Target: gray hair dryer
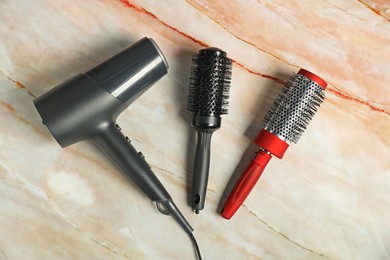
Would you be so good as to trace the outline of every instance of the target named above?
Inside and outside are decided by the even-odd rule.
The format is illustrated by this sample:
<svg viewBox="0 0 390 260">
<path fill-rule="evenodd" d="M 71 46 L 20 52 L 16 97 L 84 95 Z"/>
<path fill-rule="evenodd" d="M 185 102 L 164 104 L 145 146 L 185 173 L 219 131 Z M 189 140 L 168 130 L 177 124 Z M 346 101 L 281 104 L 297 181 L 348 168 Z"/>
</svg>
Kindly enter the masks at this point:
<svg viewBox="0 0 390 260">
<path fill-rule="evenodd" d="M 155 201 L 160 212 L 172 215 L 184 230 L 193 238 L 191 227 L 174 203 L 171 197 L 147 164 L 142 153 L 138 153 L 131 144 L 129 139 L 122 133 L 120 128 L 115 122 L 120 113 L 124 111 L 129 105 L 167 73 L 168 66 L 167 61 L 154 41 L 149 38 L 144 38 L 86 72 L 78 74 L 34 100 L 35 105 L 43 121 L 54 137 L 63 148 L 83 140 L 89 140 L 95 143 L 122 171 L 132 181 L 153 201 Z"/>
</svg>

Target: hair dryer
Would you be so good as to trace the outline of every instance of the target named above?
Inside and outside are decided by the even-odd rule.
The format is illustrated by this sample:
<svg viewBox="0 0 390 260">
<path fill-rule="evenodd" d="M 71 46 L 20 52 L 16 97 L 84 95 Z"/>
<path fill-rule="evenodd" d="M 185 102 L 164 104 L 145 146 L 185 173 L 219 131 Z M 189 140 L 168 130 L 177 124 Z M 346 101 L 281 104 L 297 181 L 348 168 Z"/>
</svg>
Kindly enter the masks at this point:
<svg viewBox="0 0 390 260">
<path fill-rule="evenodd" d="M 171 197 L 152 171 L 141 153 L 137 152 L 128 139 L 121 131 L 120 127 L 115 122 L 120 113 L 156 82 L 167 73 L 168 64 L 160 50 L 153 40 L 149 38 L 144 38 L 86 72 L 78 74 L 33 101 L 43 121 L 54 137 L 63 148 L 83 140 L 89 140 L 95 143 L 122 171 L 132 181 L 153 201 L 155 201 L 160 212 L 172 215 L 184 230 L 193 238 L 191 227 L 174 203 Z"/>
</svg>

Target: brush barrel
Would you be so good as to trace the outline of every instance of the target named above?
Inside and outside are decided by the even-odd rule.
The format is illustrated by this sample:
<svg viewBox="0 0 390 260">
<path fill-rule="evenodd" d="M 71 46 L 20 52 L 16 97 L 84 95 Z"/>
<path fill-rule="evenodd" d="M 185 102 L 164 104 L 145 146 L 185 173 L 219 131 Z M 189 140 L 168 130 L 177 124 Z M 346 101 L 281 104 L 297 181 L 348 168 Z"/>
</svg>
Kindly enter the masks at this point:
<svg viewBox="0 0 390 260">
<path fill-rule="evenodd" d="M 288 143 L 297 143 L 309 123 L 325 98 L 324 87 L 318 83 L 318 76 L 315 81 L 307 77 L 309 72 L 305 71 L 306 73 L 299 71 L 286 85 L 275 101 L 272 107 L 268 112 L 266 117 L 264 129 L 270 133 L 276 136 L 280 139 Z"/>
<path fill-rule="evenodd" d="M 227 57 L 225 52 L 217 48 L 210 47 L 205 49 L 200 50 L 198 54 L 193 56 L 192 63 L 190 82 L 188 101 L 187 109 L 196 115 L 207 116 L 219 116 L 228 112 L 228 103 L 231 74 L 231 60 Z"/>
</svg>

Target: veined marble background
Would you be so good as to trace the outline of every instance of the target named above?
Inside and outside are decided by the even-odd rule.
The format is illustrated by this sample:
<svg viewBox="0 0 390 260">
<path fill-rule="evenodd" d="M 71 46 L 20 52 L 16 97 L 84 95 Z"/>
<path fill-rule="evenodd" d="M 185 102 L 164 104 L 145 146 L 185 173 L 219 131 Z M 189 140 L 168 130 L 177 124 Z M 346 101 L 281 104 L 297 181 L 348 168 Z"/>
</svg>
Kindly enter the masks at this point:
<svg viewBox="0 0 390 260">
<path fill-rule="evenodd" d="M 170 65 L 169 73 L 128 108 L 118 119 L 124 133 L 128 135 L 136 148 L 144 153 L 148 162 L 193 227 L 204 259 L 390 259 L 390 87 L 390 3 L 385 0 L 239 1 L 169 0 L 161 1 L 93 0 L 75 1 L 43 0 L 35 1 L 1 0 L 0 8 L 0 259 L 194 259 L 194 253 L 190 240 L 172 218 L 160 214 L 153 203 L 131 183 L 91 144 L 84 142 L 62 149 L 44 126 L 32 102 L 37 97 L 75 74 L 92 66 L 145 36 L 152 37 L 162 49 Z M 216 211 L 227 194 L 226 187 L 232 178 L 239 175 L 250 159 L 254 150 L 253 140 L 261 128 L 264 116 L 286 80 L 301 67 L 316 73 L 329 83 L 327 97 L 298 144 L 291 146 L 282 160 L 272 159 L 259 182 L 241 208 L 230 221 L 223 219 Z M 191 115 L 186 109 L 191 56 L 206 46 L 220 47 L 234 60 L 229 114 L 223 117 L 221 129 L 213 135 L 211 164 L 206 207 L 199 215 L 195 215 L 187 204 L 187 197 L 191 190 L 192 168 L 196 136 L 190 125 Z"/>
</svg>

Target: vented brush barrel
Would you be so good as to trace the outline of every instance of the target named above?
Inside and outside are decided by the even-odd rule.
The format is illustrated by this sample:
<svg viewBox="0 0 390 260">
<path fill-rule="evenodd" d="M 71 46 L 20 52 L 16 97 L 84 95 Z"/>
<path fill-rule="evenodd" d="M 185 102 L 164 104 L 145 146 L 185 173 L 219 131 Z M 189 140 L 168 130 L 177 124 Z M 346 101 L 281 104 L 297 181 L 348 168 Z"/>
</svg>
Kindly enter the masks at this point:
<svg viewBox="0 0 390 260">
<path fill-rule="evenodd" d="M 296 143 L 312 118 L 325 97 L 324 90 L 326 87 L 327 83 L 311 72 L 301 69 L 297 74 L 292 77 L 280 94 L 269 111 L 264 121 L 265 125 L 255 140 L 255 143 L 260 147 L 234 187 L 229 196 L 222 210 L 221 215 L 227 219 L 231 218 L 245 200 L 257 182 L 266 166 L 273 155 L 281 159 L 291 142 Z"/>
<path fill-rule="evenodd" d="M 216 48 L 212 47 L 200 50 L 198 54 L 193 57 L 188 103 L 188 110 L 193 112 L 192 126 L 196 129 L 198 138 L 194 164 L 194 171 L 192 197 L 192 207 L 197 213 L 204 208 L 208 179 L 210 162 L 210 157 L 211 137 L 214 131 L 220 128 L 221 124 L 221 119 L 220 115 L 227 113 L 227 109 L 231 74 L 231 60 L 227 58 L 226 52 Z"/>
<path fill-rule="evenodd" d="M 281 160 L 290 143 L 297 143 L 307 126 L 325 97 L 324 91 L 327 85 L 327 83 L 314 74 L 301 68 L 296 75 L 292 76 L 291 80 L 286 83 L 286 87 L 282 91 L 267 114 L 264 120 L 264 127 L 256 138 L 255 143 Z"/>
<path fill-rule="evenodd" d="M 309 122 L 312 118 L 325 97 L 323 91 L 327 85 L 316 76 L 310 72 L 302 69 L 287 83 L 288 86 L 281 92 L 273 106 L 269 111 L 265 119 L 265 124 L 264 129 L 277 136 L 283 140 L 290 143 L 297 143 L 302 134 Z M 313 78 L 325 86 L 324 87 L 310 78 Z"/>
<path fill-rule="evenodd" d="M 192 70 L 191 73 L 189 93 L 188 104 L 187 109 L 195 114 L 194 115 L 206 117 L 219 117 L 223 114 L 227 114 L 228 110 L 228 103 L 231 74 L 231 60 L 227 56 L 226 52 L 214 47 L 199 50 L 199 54 L 193 56 Z M 198 121 L 195 117 L 193 122 L 196 127 Z M 205 118 L 199 117 L 199 123 Z M 218 128 L 219 124 L 214 126 Z"/>
</svg>

